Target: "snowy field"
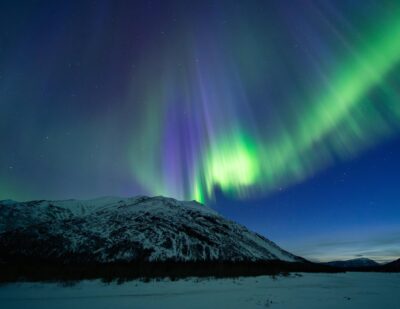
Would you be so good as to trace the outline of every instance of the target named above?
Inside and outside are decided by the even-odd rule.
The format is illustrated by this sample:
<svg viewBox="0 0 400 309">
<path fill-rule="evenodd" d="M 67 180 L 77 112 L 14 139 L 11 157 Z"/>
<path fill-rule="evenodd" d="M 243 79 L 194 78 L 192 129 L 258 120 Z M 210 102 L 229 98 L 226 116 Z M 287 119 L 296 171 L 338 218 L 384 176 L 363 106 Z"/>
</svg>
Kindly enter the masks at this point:
<svg viewBox="0 0 400 309">
<path fill-rule="evenodd" d="M 400 274 L 364 273 L 342 273 L 340 274 L 301 274 L 301 276 L 279 277 L 275 279 L 266 276 L 231 279 L 190 279 L 174 281 L 167 280 L 147 282 L 133 281 L 119 285 L 115 283 L 105 284 L 98 281 L 84 281 L 73 286 L 63 287 L 57 284 L 24 283 L 4 285 L 0 286 L 0 309 L 19 308 L 41 309 L 54 308 L 94 308 L 98 309 L 107 308 L 113 309 L 124 308 L 263 308 L 394 308 L 400 308 Z"/>
</svg>

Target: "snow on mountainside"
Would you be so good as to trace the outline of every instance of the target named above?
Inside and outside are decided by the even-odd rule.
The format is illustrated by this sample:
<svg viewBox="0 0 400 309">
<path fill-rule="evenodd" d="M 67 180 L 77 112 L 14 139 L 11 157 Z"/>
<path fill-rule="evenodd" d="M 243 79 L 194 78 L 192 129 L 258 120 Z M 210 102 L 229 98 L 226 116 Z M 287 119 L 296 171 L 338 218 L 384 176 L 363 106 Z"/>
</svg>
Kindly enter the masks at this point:
<svg viewBox="0 0 400 309">
<path fill-rule="evenodd" d="M 104 263 L 126 261 L 206 261 L 277 260 L 292 262 L 304 260 L 285 251 L 267 239 L 234 222 L 225 219 L 212 209 L 194 201 L 178 201 L 172 198 L 139 196 L 131 198 L 108 197 L 91 200 L 37 201 L 24 202 L 0 201 L 0 259 L 5 261 L 17 258 L 30 258 L 68 262 L 100 262 Z"/>
</svg>

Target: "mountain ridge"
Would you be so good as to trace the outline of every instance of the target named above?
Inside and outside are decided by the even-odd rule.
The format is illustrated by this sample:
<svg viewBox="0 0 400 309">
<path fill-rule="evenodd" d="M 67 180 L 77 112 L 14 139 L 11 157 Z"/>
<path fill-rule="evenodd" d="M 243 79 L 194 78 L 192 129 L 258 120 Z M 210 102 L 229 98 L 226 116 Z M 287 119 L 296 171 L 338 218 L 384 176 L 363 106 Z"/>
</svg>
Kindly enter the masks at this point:
<svg viewBox="0 0 400 309">
<path fill-rule="evenodd" d="M 375 267 L 380 266 L 380 264 L 373 260 L 368 258 L 354 258 L 356 259 L 342 260 L 332 261 L 323 263 L 323 264 L 335 267 L 344 268 L 356 268 Z"/>
<path fill-rule="evenodd" d="M 112 262 L 153 261 L 249 261 L 281 260 L 287 262 L 301 262 L 305 260 L 282 249 L 262 235 L 249 231 L 246 227 L 224 218 L 212 209 L 194 201 L 181 202 L 171 198 L 138 196 L 130 198 L 108 197 L 89 200 L 72 200 L 50 201 L 43 200 L 24 202 L 0 202 L 0 257 L 3 261 L 18 258 L 32 258 L 42 260 L 59 260 L 65 263 L 78 263 L 90 261 L 104 263 Z"/>
</svg>

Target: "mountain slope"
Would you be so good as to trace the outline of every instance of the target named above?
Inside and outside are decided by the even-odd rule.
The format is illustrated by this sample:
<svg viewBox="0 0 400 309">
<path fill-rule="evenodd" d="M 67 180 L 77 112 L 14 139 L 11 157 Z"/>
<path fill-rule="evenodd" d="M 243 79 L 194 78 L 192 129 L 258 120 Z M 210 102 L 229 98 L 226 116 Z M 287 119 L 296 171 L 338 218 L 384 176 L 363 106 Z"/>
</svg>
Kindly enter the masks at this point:
<svg viewBox="0 0 400 309">
<path fill-rule="evenodd" d="M 355 259 L 348 260 L 342 261 L 333 261 L 325 263 L 324 264 L 335 267 L 344 268 L 355 268 L 374 267 L 379 266 L 381 265 L 373 260 L 366 258 L 357 258 Z"/>
<path fill-rule="evenodd" d="M 285 251 L 267 239 L 234 222 L 225 219 L 213 210 L 196 202 L 181 202 L 170 198 L 141 196 L 130 198 L 109 197 L 85 201 L 72 200 L 60 201 L 35 201 L 20 203 L 12 201 L 0 201 L 0 259 L 6 262 L 15 260 L 30 259 L 68 263 L 86 263 L 90 262 L 105 263 L 142 261 L 146 262 L 165 261 L 258 261 L 279 260 L 287 262 L 303 262 L 304 260 Z"/>
<path fill-rule="evenodd" d="M 384 265 L 383 268 L 386 271 L 399 272 L 400 270 L 400 257 L 399 259 L 395 260 Z"/>
</svg>

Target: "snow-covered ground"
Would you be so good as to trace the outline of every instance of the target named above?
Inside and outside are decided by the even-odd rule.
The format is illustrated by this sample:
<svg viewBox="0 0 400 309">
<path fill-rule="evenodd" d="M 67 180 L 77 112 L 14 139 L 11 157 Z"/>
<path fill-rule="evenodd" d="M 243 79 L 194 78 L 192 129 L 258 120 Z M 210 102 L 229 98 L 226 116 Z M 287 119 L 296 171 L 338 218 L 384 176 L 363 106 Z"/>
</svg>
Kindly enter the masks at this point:
<svg viewBox="0 0 400 309">
<path fill-rule="evenodd" d="M 279 277 L 275 279 L 266 276 L 231 279 L 190 279 L 175 281 L 164 280 L 148 282 L 133 281 L 119 285 L 115 283 L 109 284 L 104 284 L 99 281 L 84 281 L 73 286 L 63 287 L 57 284 L 24 283 L 12 284 L 0 286 L 0 307 L 5 309 L 18 308 L 42 309 L 51 308 L 94 308 L 98 309 L 105 308 L 236 308 L 336 308 L 400 308 L 400 274 L 366 273 L 342 273 L 340 274 L 301 274 L 301 276 Z"/>
</svg>

